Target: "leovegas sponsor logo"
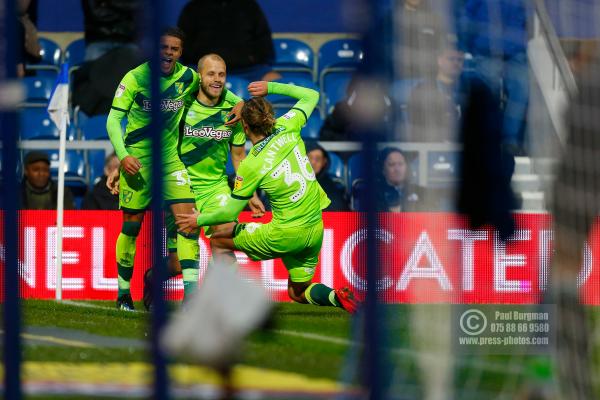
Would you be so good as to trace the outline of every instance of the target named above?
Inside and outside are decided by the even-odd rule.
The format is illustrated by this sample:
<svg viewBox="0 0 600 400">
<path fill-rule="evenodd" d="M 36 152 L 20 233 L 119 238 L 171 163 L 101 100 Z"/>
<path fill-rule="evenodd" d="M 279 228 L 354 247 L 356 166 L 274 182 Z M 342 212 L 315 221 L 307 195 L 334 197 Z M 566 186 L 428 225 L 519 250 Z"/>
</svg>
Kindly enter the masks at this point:
<svg viewBox="0 0 600 400">
<path fill-rule="evenodd" d="M 189 137 L 196 137 L 211 138 L 217 140 L 221 140 L 230 138 L 232 134 L 232 130 L 224 130 L 214 129 L 213 127 L 207 126 L 196 128 L 186 125 L 184 131 L 184 136 Z"/>
</svg>

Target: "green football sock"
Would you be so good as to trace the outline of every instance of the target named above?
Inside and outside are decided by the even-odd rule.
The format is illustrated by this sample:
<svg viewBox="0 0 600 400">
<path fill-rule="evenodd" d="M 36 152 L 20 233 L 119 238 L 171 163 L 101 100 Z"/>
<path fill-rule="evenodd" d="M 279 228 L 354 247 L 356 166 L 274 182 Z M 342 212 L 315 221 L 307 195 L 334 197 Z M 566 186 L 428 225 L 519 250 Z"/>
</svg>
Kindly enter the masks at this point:
<svg viewBox="0 0 600 400">
<path fill-rule="evenodd" d="M 116 244 L 116 257 L 118 273 L 118 296 L 130 293 L 130 282 L 133 272 L 134 261 L 136 250 L 136 240 L 142 224 L 138 222 L 127 221 L 122 224 L 122 230 L 118 237 Z"/>
<path fill-rule="evenodd" d="M 305 291 L 305 297 L 310 304 L 324 306 L 330 306 L 339 307 L 341 306 L 337 300 L 335 296 L 335 291 L 327 286 L 323 284 L 319 283 L 312 283 Z"/>
<path fill-rule="evenodd" d="M 182 270 L 183 283 L 184 287 L 184 300 L 188 298 L 195 290 L 197 288 L 199 275 L 199 255 L 198 234 L 186 234 L 178 231 L 177 240 L 177 252 Z"/>
</svg>

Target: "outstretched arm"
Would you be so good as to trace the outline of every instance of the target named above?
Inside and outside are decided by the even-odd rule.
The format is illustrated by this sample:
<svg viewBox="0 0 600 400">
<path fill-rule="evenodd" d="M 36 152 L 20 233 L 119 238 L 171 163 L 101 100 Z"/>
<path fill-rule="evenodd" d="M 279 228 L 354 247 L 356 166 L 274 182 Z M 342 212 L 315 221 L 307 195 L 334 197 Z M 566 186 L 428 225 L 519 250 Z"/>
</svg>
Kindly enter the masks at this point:
<svg viewBox="0 0 600 400">
<path fill-rule="evenodd" d="M 193 228 L 205 226 L 213 226 L 235 221 L 238 216 L 244 208 L 248 201 L 249 200 L 242 200 L 231 198 L 228 202 L 227 206 L 221 208 L 213 213 L 203 214 L 199 214 L 197 211 L 192 214 L 176 214 L 176 223 L 183 229 Z"/>
<path fill-rule="evenodd" d="M 319 98 L 319 94 L 316 90 L 290 84 L 286 84 L 275 82 L 257 81 L 249 84 L 248 89 L 250 95 L 255 96 L 265 96 L 268 94 L 276 94 L 289 96 L 299 100 L 292 108 L 298 109 L 303 112 L 307 119 L 310 115 L 318 103 Z"/>
</svg>

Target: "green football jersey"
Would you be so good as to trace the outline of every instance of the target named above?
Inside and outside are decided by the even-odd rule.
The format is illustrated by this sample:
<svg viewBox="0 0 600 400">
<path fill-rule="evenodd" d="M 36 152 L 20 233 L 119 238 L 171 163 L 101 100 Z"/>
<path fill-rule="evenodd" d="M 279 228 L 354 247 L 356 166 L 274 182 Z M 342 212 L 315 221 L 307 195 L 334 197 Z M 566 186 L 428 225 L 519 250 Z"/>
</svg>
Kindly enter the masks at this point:
<svg viewBox="0 0 600 400">
<path fill-rule="evenodd" d="M 219 103 L 214 106 L 203 105 L 197 98 L 186 112 L 180 133 L 179 152 L 180 158 L 187 168 L 193 189 L 196 194 L 202 194 L 218 183 L 227 181 L 225 170 L 230 151 L 230 146 L 245 146 L 246 138 L 241 123 L 231 126 L 225 126 L 226 116 L 240 99 L 230 95 L 226 98 L 224 94 Z"/>
<path fill-rule="evenodd" d="M 125 147 L 130 154 L 147 161 L 151 154 L 151 145 L 149 127 L 151 120 L 151 71 L 148 63 L 144 63 L 127 73 L 118 86 L 111 108 L 127 113 L 127 124 L 124 139 Z M 162 137 L 162 158 L 164 162 L 178 157 L 177 149 L 179 126 L 185 107 L 189 105 L 193 99 L 192 95 L 198 91 L 198 75 L 191 69 L 177 62 L 173 72 L 170 76 L 161 76 L 160 80 L 161 96 L 161 110 L 164 116 L 164 127 Z"/>
<path fill-rule="evenodd" d="M 330 201 L 317 181 L 313 170 L 307 156 L 304 143 L 300 136 L 300 132 L 307 119 L 305 112 L 298 108 L 292 108 L 288 113 L 277 119 L 273 133 L 261 141 L 255 144 L 247 156 L 240 164 L 235 181 L 232 197 L 239 199 L 249 199 L 258 187 L 263 189 L 269 197 L 273 214 L 272 224 L 279 224 L 290 227 L 315 224 L 322 220 L 321 210 L 329 205 Z"/>
</svg>

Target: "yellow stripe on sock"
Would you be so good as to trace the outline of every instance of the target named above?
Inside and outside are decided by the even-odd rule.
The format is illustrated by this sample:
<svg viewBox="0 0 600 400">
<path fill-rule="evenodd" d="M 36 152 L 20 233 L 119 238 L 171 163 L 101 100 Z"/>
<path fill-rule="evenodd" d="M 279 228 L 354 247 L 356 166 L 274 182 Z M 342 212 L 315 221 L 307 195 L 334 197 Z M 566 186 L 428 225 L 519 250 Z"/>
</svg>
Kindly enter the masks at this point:
<svg viewBox="0 0 600 400">
<path fill-rule="evenodd" d="M 318 283 L 313 283 L 304 291 L 305 297 L 310 304 L 315 305 L 319 305 L 311 298 L 310 294 L 310 290 Z"/>
</svg>

